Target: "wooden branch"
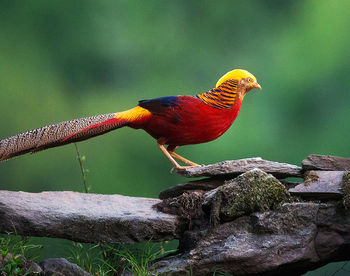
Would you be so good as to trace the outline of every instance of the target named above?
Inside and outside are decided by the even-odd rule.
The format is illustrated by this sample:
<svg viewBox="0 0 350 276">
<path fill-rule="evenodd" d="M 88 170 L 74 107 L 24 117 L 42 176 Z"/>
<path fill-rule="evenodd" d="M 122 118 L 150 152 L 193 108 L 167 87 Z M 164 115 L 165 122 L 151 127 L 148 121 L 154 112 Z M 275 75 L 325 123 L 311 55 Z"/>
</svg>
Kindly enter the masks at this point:
<svg viewBox="0 0 350 276">
<path fill-rule="evenodd" d="M 132 197 L 117 195 L 86 194 L 74 192 L 49 192 L 35 193 L 0 191 L 0 232 L 3 233 L 16 231 L 19 235 L 65 238 L 75 241 L 95 243 L 101 242 L 120 243 L 126 243 L 170 240 L 178 237 L 183 225 L 177 216 L 159 212 L 152 207 L 161 201 L 157 199 Z"/>
</svg>

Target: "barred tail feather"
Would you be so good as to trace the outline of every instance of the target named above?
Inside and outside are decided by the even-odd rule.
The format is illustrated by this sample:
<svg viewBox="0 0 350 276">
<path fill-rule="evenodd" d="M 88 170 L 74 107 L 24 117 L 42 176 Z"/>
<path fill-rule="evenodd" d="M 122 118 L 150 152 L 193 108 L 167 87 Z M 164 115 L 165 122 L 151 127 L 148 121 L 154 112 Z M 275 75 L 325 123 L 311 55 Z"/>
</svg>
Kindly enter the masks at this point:
<svg viewBox="0 0 350 276">
<path fill-rule="evenodd" d="M 14 157 L 20 155 L 31 152 L 32 153 L 50 148 L 59 146 L 88 139 L 95 136 L 103 134 L 110 131 L 124 126 L 128 124 L 127 120 L 116 118 L 116 113 L 111 113 L 109 114 L 105 114 L 71 120 L 47 126 L 26 132 L 1 140 L 0 141 L 0 162 Z"/>
</svg>

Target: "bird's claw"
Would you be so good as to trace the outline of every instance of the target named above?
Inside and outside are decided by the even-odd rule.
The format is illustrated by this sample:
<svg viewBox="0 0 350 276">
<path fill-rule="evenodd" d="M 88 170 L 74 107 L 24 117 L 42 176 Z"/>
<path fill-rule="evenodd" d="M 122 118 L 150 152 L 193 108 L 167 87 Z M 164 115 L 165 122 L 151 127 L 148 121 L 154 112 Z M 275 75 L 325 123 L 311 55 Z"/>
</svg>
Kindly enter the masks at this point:
<svg viewBox="0 0 350 276">
<path fill-rule="evenodd" d="M 185 170 L 198 167 L 201 165 L 191 165 L 189 166 L 181 166 L 177 168 L 175 168 L 173 169 L 180 170 Z"/>
<path fill-rule="evenodd" d="M 182 171 L 193 168 L 201 166 L 202 166 L 204 165 L 200 165 L 196 164 L 197 165 L 184 166 L 180 166 L 176 167 L 174 166 L 170 171 L 171 175 L 175 170 L 178 171 Z"/>
</svg>

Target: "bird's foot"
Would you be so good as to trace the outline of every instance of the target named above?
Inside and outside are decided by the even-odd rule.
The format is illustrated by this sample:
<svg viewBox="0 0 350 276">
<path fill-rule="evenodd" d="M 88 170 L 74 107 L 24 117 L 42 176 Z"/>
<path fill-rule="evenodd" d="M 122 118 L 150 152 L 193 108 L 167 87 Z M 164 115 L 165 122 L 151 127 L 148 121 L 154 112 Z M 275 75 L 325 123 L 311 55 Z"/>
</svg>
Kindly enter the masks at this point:
<svg viewBox="0 0 350 276">
<path fill-rule="evenodd" d="M 178 171 L 185 170 L 197 167 L 201 166 L 200 165 L 193 163 L 196 165 L 184 166 L 177 166 L 172 168 L 170 172 L 171 173 L 172 173 L 176 170 Z"/>
<path fill-rule="evenodd" d="M 193 165 L 187 166 L 181 166 L 175 169 L 180 170 L 184 170 L 192 168 L 193 168 L 201 166 L 197 164 Z"/>
</svg>

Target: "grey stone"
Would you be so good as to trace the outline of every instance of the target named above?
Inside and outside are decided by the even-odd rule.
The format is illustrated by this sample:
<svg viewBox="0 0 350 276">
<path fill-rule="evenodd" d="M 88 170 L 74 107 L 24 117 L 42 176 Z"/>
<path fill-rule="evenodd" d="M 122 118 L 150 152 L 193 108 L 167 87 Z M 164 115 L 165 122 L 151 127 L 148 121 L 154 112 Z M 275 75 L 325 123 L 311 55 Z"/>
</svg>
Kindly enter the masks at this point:
<svg viewBox="0 0 350 276">
<path fill-rule="evenodd" d="M 35 193 L 4 191 L 0 191 L 0 232 L 4 233 L 16 231 L 19 235 L 64 238 L 76 241 L 97 243 L 101 242 L 122 243 L 145 242 L 150 240 L 155 241 L 171 240 L 178 237 L 182 227 L 181 222 L 177 216 L 163 213 L 156 210 L 153 206 L 161 201 L 157 199 L 110 195 L 88 194 L 67 191 L 63 192 L 49 192 Z"/>
<path fill-rule="evenodd" d="M 225 180 L 226 179 L 220 178 L 205 178 L 207 179 L 202 179 L 194 181 L 191 181 L 179 184 L 171 187 L 163 191 L 159 194 L 159 198 L 161 199 L 165 199 L 179 196 L 183 193 L 187 191 L 194 191 L 198 190 L 205 191 L 214 189 L 224 184 Z"/>
<path fill-rule="evenodd" d="M 344 171 L 306 171 L 304 182 L 288 190 L 291 194 L 307 198 L 323 199 L 340 199 L 343 195 L 342 187 L 341 187 L 344 174 Z"/>
<path fill-rule="evenodd" d="M 273 175 L 278 178 L 295 177 L 300 177 L 302 174 L 302 169 L 299 167 L 291 164 L 275 162 L 261 159 L 259 156 L 255 158 L 249 158 L 245 159 L 224 161 L 214 164 L 208 165 L 204 165 L 184 170 L 177 170 L 177 173 L 183 176 L 188 177 L 200 177 L 205 176 L 209 177 L 218 176 L 238 176 L 238 175 L 253 169 L 256 168 L 260 169 L 265 172 Z"/>
<path fill-rule="evenodd" d="M 77 241 L 92 242 L 132 243 L 152 240 L 157 241 L 179 238 L 181 250 L 178 255 L 156 261 L 150 273 L 159 273 L 166 272 L 172 275 L 187 275 L 192 271 L 192 275 L 202 275 L 216 271 L 238 275 L 298 275 L 332 261 L 348 260 L 350 255 L 350 173 L 341 171 L 310 171 L 305 174 L 304 188 L 297 184 L 293 193 L 301 196 L 305 191 L 324 201 L 333 200 L 325 203 L 315 202 L 306 202 L 282 203 L 290 198 L 284 187 L 275 177 L 301 176 L 301 169 L 296 166 L 254 158 L 234 161 L 229 161 L 184 171 L 191 176 L 209 176 L 213 178 L 181 185 L 162 194 L 165 200 L 109 195 L 83 194 L 72 192 L 45 192 L 36 194 L 20 192 L 0 191 L 0 232 L 11 232 L 15 228 L 18 234 L 29 236 L 45 236 L 65 238 Z M 47 268 L 46 275 L 72 275 L 52 268 Z M 208 212 L 215 223 L 208 227 Z M 67 264 L 72 272 L 76 267 L 72 264 Z M 186 187 L 187 192 L 183 193 L 182 187 Z M 266 171 L 270 172 L 275 176 L 267 175 Z M 296 185 L 290 182 L 288 187 Z M 338 193 L 344 193 L 343 199 Z M 65 260 L 60 261 L 64 263 L 70 263 Z"/>
<path fill-rule="evenodd" d="M 42 269 L 42 274 L 45 275 L 52 275 L 77 276 L 92 276 L 81 268 L 77 265 L 70 262 L 63 258 L 52 258 L 43 261 L 39 263 L 39 265 Z"/>
<path fill-rule="evenodd" d="M 38 274 L 43 272 L 43 271 L 41 267 L 36 263 L 35 262 L 31 262 L 29 267 L 27 271 L 28 272 L 35 274 L 33 275 Z M 31 275 L 30 273 L 29 275 Z"/>
<path fill-rule="evenodd" d="M 265 211 L 276 206 L 284 201 L 290 200 L 290 196 L 284 185 L 281 184 L 276 178 L 271 175 L 266 173 L 259 169 L 254 169 L 244 173 L 236 178 L 225 182 L 225 184 L 207 193 L 203 203 L 204 208 L 210 208 L 210 220 L 213 227 L 221 221 L 227 221 L 232 220 L 240 216 L 252 213 L 258 211 Z"/>
<path fill-rule="evenodd" d="M 205 234 L 201 235 L 194 248 L 175 257 L 162 260 L 154 265 L 158 273 L 166 272 L 172 275 L 188 275 L 191 270 L 194 275 L 204 275 L 208 273 L 218 272 L 231 273 L 235 275 L 250 275 L 254 274 L 265 275 L 299 275 L 309 270 L 323 265 L 328 262 L 332 261 L 349 259 L 350 247 L 350 214 L 335 203 L 284 203 L 280 209 L 256 213 L 240 217 L 232 221 L 221 224 Z"/>
<path fill-rule="evenodd" d="M 302 161 L 302 168 L 305 170 L 317 170 L 336 171 L 350 171 L 350 158 L 344 158 L 335 156 L 325 155 L 309 155 L 307 158 Z"/>
</svg>

